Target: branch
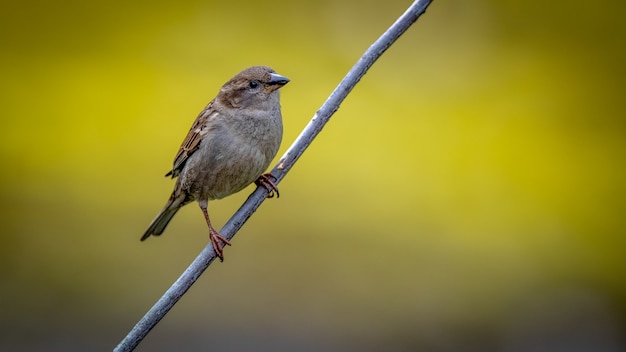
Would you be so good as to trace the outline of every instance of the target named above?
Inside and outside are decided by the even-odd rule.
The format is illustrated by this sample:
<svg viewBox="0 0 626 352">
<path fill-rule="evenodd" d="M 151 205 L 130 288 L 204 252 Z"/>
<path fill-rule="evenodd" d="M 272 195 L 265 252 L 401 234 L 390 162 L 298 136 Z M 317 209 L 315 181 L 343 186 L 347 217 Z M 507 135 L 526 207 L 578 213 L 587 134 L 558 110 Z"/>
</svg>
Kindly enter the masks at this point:
<svg viewBox="0 0 626 352">
<path fill-rule="evenodd" d="M 343 101 L 377 59 L 415 22 L 426 9 L 432 0 L 416 0 L 379 39 L 373 43 L 335 89 L 302 132 L 282 157 L 277 165 L 271 172 L 276 179 L 275 185 L 279 183 L 320 132 L 332 115 L 336 112 Z M 113 352 L 132 351 L 187 291 L 217 256 L 210 242 L 184 272 L 116 347 Z M 263 187 L 258 187 L 224 226 L 219 233 L 230 240 L 257 209 L 266 198 L 267 190 Z"/>
</svg>

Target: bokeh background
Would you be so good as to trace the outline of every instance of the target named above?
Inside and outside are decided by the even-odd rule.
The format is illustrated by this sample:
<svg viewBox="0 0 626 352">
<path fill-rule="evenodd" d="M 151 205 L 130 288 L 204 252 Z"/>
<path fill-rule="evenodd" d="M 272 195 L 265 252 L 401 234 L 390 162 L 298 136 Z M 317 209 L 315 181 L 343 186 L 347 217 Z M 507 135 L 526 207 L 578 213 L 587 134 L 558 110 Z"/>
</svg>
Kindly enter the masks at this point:
<svg viewBox="0 0 626 352">
<path fill-rule="evenodd" d="M 216 262 L 142 343 L 137 351 L 626 351 L 626 327 L 625 48 L 624 1 L 553 2 L 438 0 L 368 73 L 280 186 L 282 198 L 267 201 L 237 235 L 222 264 Z M 162 237 L 139 243 L 139 237 L 168 197 L 174 182 L 163 177 L 194 118 L 228 78 L 249 65 L 266 64 L 293 80 L 281 92 L 286 130 L 280 156 L 361 54 L 407 7 L 410 1 L 151 1 L 3 1 L 0 5 L 1 80 L 0 111 L 1 200 L 0 275 L 0 351 L 95 351 L 112 349 L 209 241 L 201 213 L 194 204 L 181 211 Z M 224 224 L 253 188 L 209 205 L 215 224 Z"/>
</svg>

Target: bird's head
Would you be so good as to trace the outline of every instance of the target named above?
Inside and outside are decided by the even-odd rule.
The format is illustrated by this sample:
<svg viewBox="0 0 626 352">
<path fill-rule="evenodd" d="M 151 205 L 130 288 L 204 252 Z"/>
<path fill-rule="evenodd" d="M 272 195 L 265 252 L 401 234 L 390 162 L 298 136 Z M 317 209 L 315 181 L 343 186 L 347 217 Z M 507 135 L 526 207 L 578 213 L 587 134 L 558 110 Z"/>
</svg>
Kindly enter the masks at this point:
<svg viewBox="0 0 626 352">
<path fill-rule="evenodd" d="M 278 102 L 278 89 L 286 84 L 291 80 L 277 73 L 269 67 L 263 66 L 253 66 L 242 71 L 236 75 L 223 85 L 217 98 L 223 104 L 235 108 L 257 107 L 261 108 L 271 103 Z"/>
</svg>

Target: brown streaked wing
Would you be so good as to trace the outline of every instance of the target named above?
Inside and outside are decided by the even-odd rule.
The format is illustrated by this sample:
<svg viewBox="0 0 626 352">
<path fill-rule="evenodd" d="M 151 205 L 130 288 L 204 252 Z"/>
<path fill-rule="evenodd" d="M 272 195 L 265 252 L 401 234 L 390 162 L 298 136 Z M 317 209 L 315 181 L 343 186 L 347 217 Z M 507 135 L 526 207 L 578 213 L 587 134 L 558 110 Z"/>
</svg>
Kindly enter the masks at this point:
<svg viewBox="0 0 626 352">
<path fill-rule="evenodd" d="M 173 179 L 178 176 L 189 156 L 193 154 L 198 148 L 203 136 L 207 133 L 206 126 L 207 121 L 212 114 L 213 110 L 212 108 L 213 102 L 211 102 L 200 114 L 194 122 L 185 139 L 180 147 L 178 152 L 175 157 L 173 164 L 173 169 L 166 174 L 166 177 L 171 175 Z"/>
</svg>

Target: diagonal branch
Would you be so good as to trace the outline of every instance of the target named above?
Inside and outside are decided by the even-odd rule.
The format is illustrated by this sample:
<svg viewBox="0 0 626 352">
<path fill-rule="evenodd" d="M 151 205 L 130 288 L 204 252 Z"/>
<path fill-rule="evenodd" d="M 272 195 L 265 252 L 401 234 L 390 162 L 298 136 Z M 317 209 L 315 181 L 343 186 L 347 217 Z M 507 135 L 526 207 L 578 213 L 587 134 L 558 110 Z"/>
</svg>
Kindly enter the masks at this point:
<svg viewBox="0 0 626 352">
<path fill-rule="evenodd" d="M 275 185 L 279 183 L 316 137 L 343 101 L 378 58 L 425 12 L 432 0 L 416 0 L 379 39 L 374 42 L 352 68 L 332 93 L 280 160 L 278 164 L 271 172 L 276 179 Z M 217 256 L 210 242 L 176 281 L 133 328 L 123 340 L 115 347 L 114 352 L 132 351 L 187 291 Z M 258 187 L 224 226 L 219 233 L 230 240 L 256 210 L 266 198 L 267 190 L 263 187 Z"/>
</svg>

